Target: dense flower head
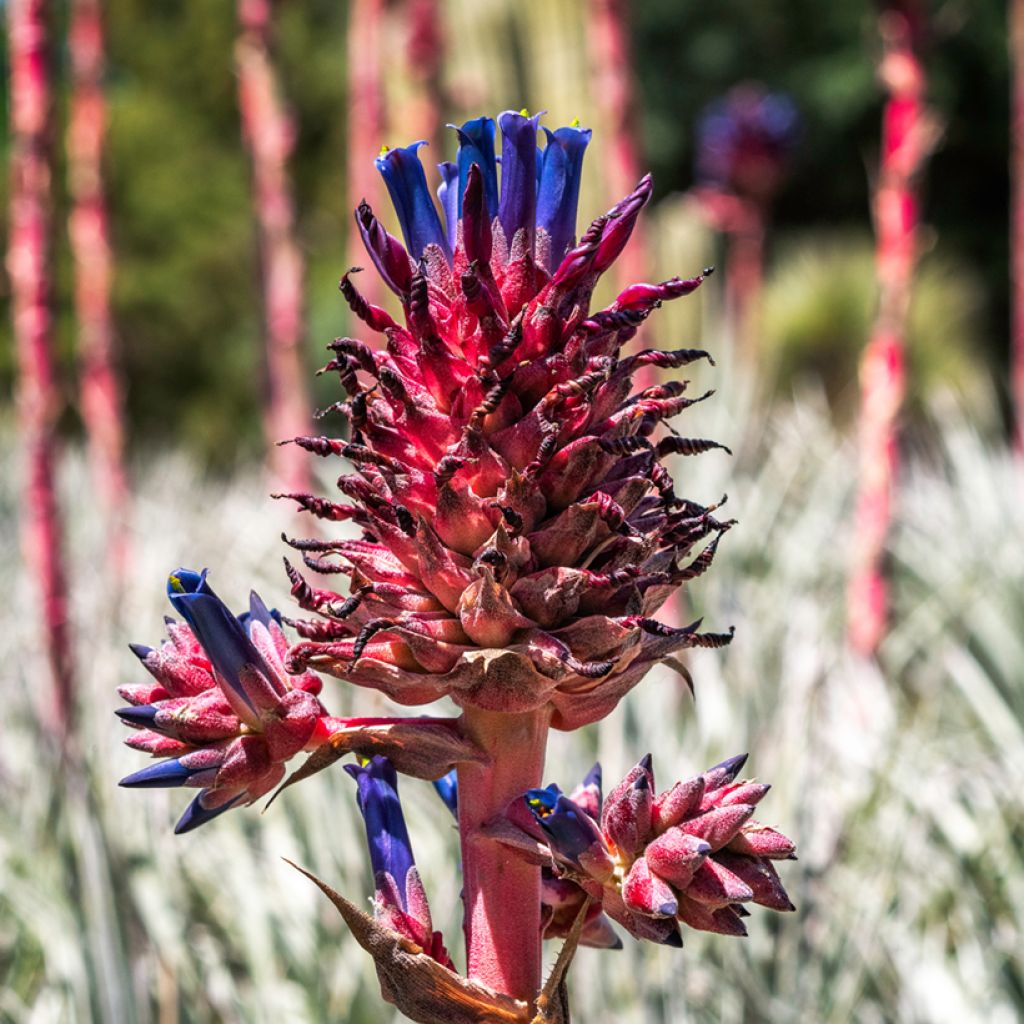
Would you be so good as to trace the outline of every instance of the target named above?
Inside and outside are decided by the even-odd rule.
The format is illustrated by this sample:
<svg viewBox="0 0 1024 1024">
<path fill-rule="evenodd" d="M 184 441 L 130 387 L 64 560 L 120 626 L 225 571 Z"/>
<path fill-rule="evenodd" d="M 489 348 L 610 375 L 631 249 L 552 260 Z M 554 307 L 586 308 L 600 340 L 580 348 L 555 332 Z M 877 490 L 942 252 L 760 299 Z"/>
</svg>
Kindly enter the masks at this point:
<svg viewBox="0 0 1024 1024">
<path fill-rule="evenodd" d="M 384 151 L 377 161 L 396 210 L 405 245 L 390 234 L 364 202 L 355 217 L 372 264 L 402 305 L 401 323 L 359 294 L 351 271 L 340 285 L 356 316 L 385 342 L 378 348 L 348 337 L 335 340 L 328 370 L 337 372 L 348 399 L 336 406 L 349 420 L 348 438 L 302 437 L 295 442 L 323 457 L 342 456 L 350 469 L 337 481 L 342 500 L 294 493 L 298 505 L 324 520 L 354 524 L 362 535 L 291 541 L 311 570 L 349 577 L 349 595 L 314 587 L 289 563 L 293 593 L 302 607 L 320 617 L 294 623 L 304 640 L 292 649 L 288 666 L 298 672 L 310 665 L 413 706 L 448 695 L 461 705 L 514 713 L 550 707 L 555 727 L 572 729 L 604 717 L 653 665 L 688 647 L 722 645 L 730 634 L 700 634 L 699 623 L 673 629 L 652 617 L 676 588 L 706 571 L 727 526 L 710 508 L 677 496 L 664 460 L 724 446 L 678 435 L 666 422 L 707 395 L 690 397 L 683 379 L 638 388 L 633 381 L 640 372 L 675 371 L 708 355 L 703 350 L 643 351 L 623 356 L 622 349 L 661 302 L 691 293 L 705 276 L 627 287 L 607 309 L 590 310 L 595 285 L 621 252 L 652 189 L 650 178 L 574 240 L 580 176 L 590 132 L 574 125 L 546 132 L 538 148 L 539 115 L 508 111 L 496 120 L 480 117 L 457 127 L 457 160 L 440 165 L 442 222 L 420 159 L 422 144 Z"/>
<path fill-rule="evenodd" d="M 736 780 L 747 756 L 741 754 L 657 794 L 650 755 L 642 760 L 602 802 L 599 767 L 568 797 L 555 785 L 528 792 L 523 799 L 530 816 L 509 812 L 520 834 L 503 831 L 499 838 L 534 860 L 539 854 L 530 838 L 541 840 L 547 848 L 544 890 L 550 905 L 546 935 L 563 935 L 586 900 L 591 899 L 583 941 L 593 945 L 611 945 L 608 915 L 635 937 L 680 946 L 679 922 L 695 929 L 732 935 L 746 935 L 744 903 L 752 903 L 783 912 L 793 908 L 771 861 L 794 857 L 794 844 L 779 832 L 753 820 L 754 809 L 771 787 L 751 780 Z"/>
<path fill-rule="evenodd" d="M 392 930 L 410 939 L 436 960 L 453 967 L 440 933 L 433 930 L 428 902 L 415 864 L 398 792 L 397 772 L 387 757 L 375 756 L 360 763 L 346 765 L 345 770 L 356 780 L 358 805 L 364 820 L 375 885 L 374 909 L 377 920 Z"/>
<path fill-rule="evenodd" d="M 290 676 L 283 667 L 288 644 L 280 625 L 257 594 L 251 593 L 249 611 L 236 618 L 210 587 L 205 574 L 179 569 L 169 577 L 168 596 L 184 622 L 167 618 L 168 638 L 157 649 L 134 644 L 132 648 L 154 679 L 150 683 L 121 686 L 119 693 L 131 705 L 118 711 L 119 717 L 136 731 L 126 740 L 129 746 L 156 756 L 170 757 L 124 778 L 121 784 L 132 788 L 196 786 L 201 790 L 178 823 L 176 831 L 184 833 L 236 805 L 257 799 L 278 784 L 284 775 L 284 763 L 308 745 L 324 739 L 334 730 L 317 696 L 322 684 L 313 672 Z"/>
<path fill-rule="evenodd" d="M 738 86 L 706 108 L 699 120 L 697 146 L 697 174 L 702 183 L 724 189 L 746 198 L 764 200 L 774 194 L 788 170 L 800 136 L 801 126 L 800 116 L 792 100 L 785 94 L 767 92 L 757 85 L 746 84 Z"/>
</svg>

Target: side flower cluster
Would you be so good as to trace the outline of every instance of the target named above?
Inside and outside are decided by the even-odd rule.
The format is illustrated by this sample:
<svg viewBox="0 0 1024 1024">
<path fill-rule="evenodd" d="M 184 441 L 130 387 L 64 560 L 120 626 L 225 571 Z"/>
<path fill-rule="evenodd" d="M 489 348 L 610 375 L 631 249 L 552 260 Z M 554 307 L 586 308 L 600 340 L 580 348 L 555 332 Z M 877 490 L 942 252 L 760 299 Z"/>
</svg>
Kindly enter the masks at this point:
<svg viewBox="0 0 1024 1024">
<path fill-rule="evenodd" d="M 283 779 L 285 762 L 306 747 L 324 741 L 334 729 L 317 696 L 322 685 L 315 674 L 288 675 L 283 665 L 289 644 L 280 626 L 258 595 L 251 593 L 249 612 L 236 618 L 209 586 L 204 573 L 181 569 L 170 575 L 167 595 L 184 622 L 167 619 L 168 638 L 157 649 L 134 644 L 132 648 L 154 679 L 149 683 L 122 686 L 118 692 L 131 705 L 116 712 L 135 731 L 126 742 L 134 749 L 169 758 L 138 771 L 120 781 L 126 788 L 195 787 L 201 790 L 177 824 L 175 832 L 187 832 L 238 804 L 249 803 L 270 791 Z"/>
<path fill-rule="evenodd" d="M 746 902 L 781 911 L 794 910 L 772 861 L 794 858 L 794 844 L 781 833 L 752 819 L 755 808 L 771 787 L 752 780 L 736 780 L 747 755 L 736 756 L 657 795 L 650 755 L 646 756 L 602 802 L 599 765 L 569 797 L 555 784 L 525 794 L 522 808 L 511 807 L 509 817 L 517 831 L 502 829 L 494 836 L 545 867 L 546 936 L 564 935 L 584 903 L 591 900 L 582 942 L 602 947 L 616 944 L 605 915 L 623 926 L 635 938 L 681 946 L 680 922 L 694 929 L 731 935 L 745 935 Z"/>
<path fill-rule="evenodd" d="M 313 774 L 351 751 L 363 756 L 387 755 L 401 771 L 424 779 L 439 779 L 456 763 L 478 759 L 479 751 L 463 738 L 456 719 L 436 717 L 400 718 L 336 718 L 326 713 L 318 697 L 322 682 L 312 671 L 291 675 L 284 668 L 289 644 L 278 621 L 255 592 L 250 596 L 250 611 L 236 618 L 209 586 L 205 574 L 179 569 L 169 577 L 169 601 L 185 622 L 167 618 L 168 638 L 157 648 L 132 644 L 132 649 L 153 677 L 151 682 L 121 686 L 118 693 L 130 704 L 116 713 L 133 730 L 126 745 L 164 759 L 122 779 L 120 785 L 132 788 L 192 787 L 201 789 L 174 829 L 185 833 L 235 806 L 252 803 L 283 781 L 286 763 L 303 750 L 316 752 L 297 775 Z"/>
</svg>

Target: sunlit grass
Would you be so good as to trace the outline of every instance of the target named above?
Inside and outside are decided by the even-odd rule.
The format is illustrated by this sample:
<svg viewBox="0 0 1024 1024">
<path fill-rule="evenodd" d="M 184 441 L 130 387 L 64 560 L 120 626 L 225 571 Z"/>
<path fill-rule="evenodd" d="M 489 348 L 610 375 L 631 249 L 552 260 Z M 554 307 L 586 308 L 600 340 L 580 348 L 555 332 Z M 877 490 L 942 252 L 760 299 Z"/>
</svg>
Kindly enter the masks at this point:
<svg viewBox="0 0 1024 1024">
<path fill-rule="evenodd" d="M 799 913 L 782 918 L 754 911 L 746 941 L 688 933 L 684 952 L 628 944 L 621 953 L 582 951 L 572 980 L 576 1018 L 584 1024 L 674 1022 L 1016 1021 L 1024 1012 L 1024 519 L 1020 468 L 953 413 L 942 415 L 941 446 L 908 466 L 893 549 L 897 615 L 877 666 L 852 659 L 842 644 L 854 454 L 813 401 L 755 420 L 739 380 L 691 420 L 700 433 L 730 443 L 735 459 L 716 453 L 676 463 L 681 492 L 707 502 L 729 491 L 727 510 L 741 522 L 724 540 L 715 569 L 692 589 L 685 614 L 703 614 L 710 629 L 738 626 L 732 648 L 695 654 L 696 703 L 670 671 L 656 671 L 604 724 L 552 741 L 548 777 L 570 786 L 598 753 L 612 779 L 650 749 L 663 784 L 741 750 L 751 750 L 750 770 L 774 785 L 761 815 L 798 840 L 801 860 L 781 867 Z M 139 766 L 139 756 L 121 746 L 114 687 L 141 672 L 124 644 L 160 636 L 165 572 L 181 563 L 213 566 L 216 589 L 234 604 L 254 585 L 273 603 L 288 606 L 278 534 L 293 525 L 254 472 L 226 481 L 201 480 L 182 458 L 160 455 L 140 467 L 131 576 L 118 603 L 102 570 L 102 529 L 81 459 L 69 458 L 63 485 L 70 509 L 82 718 L 81 743 L 63 764 L 37 723 L 46 700 L 29 584 L 22 571 L 11 574 L 1 600 L 5 701 L 0 737 L 0 1021 L 387 1022 L 370 968 L 325 900 L 280 858 L 303 863 L 356 902 L 367 899 L 370 883 L 350 781 L 340 772 L 327 772 L 289 791 L 267 812 L 233 812 L 191 835 L 174 838 L 170 830 L 186 798 L 180 793 L 120 791 L 115 779 Z M 454 831 L 426 784 L 402 780 L 413 841 L 439 925 L 458 949 L 459 885 Z M 328 680 L 325 696 L 332 710 L 367 709 L 376 698 Z M 0 507 L 4 536 L 14 532 L 13 468 L 7 442 Z"/>
</svg>

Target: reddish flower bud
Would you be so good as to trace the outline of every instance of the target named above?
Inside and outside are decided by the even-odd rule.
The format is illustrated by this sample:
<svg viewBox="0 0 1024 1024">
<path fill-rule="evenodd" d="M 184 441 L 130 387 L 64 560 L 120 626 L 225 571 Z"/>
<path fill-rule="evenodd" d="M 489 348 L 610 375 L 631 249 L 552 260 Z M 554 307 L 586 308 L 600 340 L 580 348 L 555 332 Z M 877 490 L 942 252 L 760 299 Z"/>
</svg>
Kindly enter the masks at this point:
<svg viewBox="0 0 1024 1024">
<path fill-rule="evenodd" d="M 648 862 L 642 855 L 633 864 L 622 883 L 622 894 L 624 902 L 629 909 L 644 915 L 657 917 L 661 916 L 674 917 L 677 910 L 677 902 L 674 892 L 668 883 L 652 872 Z"/>
</svg>

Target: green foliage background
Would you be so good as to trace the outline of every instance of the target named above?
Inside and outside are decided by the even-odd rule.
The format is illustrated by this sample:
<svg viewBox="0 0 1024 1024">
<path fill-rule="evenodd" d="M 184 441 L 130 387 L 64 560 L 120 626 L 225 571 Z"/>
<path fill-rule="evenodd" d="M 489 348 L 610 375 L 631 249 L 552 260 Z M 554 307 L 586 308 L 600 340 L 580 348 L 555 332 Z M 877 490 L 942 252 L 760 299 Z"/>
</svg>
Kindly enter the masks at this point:
<svg viewBox="0 0 1024 1024">
<path fill-rule="evenodd" d="M 246 156 L 240 144 L 233 63 L 235 4 L 211 1 L 111 0 L 107 5 L 110 119 L 108 179 L 117 264 L 115 304 L 134 440 L 184 443 L 218 465 L 258 452 L 262 440 L 256 421 L 262 385 L 259 302 Z M 807 0 L 724 0 L 712 5 L 652 0 L 632 7 L 635 61 L 642 101 L 639 115 L 647 162 L 655 172 L 659 200 L 688 187 L 692 179 L 694 123 L 703 105 L 738 81 L 753 78 L 793 94 L 807 122 L 800 160 L 777 208 L 775 241 L 807 226 L 863 229 L 869 224 L 868 177 L 876 149 L 881 96 L 874 79 L 876 33 L 871 5 L 846 1 L 825 5 Z M 984 0 L 945 0 L 932 4 L 934 32 L 928 62 L 933 102 L 946 126 L 944 143 L 929 166 L 925 215 L 945 259 L 968 267 L 984 285 L 973 323 L 983 357 L 1001 374 L 1007 347 L 1006 237 L 1008 80 L 1004 10 Z M 345 265 L 345 237 L 349 224 L 344 177 L 347 120 L 359 114 L 346 104 L 346 5 L 319 0 L 285 0 L 278 5 L 279 59 L 286 94 L 297 117 L 298 143 L 293 163 L 303 247 L 308 258 L 309 369 L 313 370 L 323 343 L 349 327 L 335 284 Z M 553 120 L 592 110 L 579 44 L 585 25 L 582 0 L 484 0 L 467 8 L 465 0 L 445 0 L 449 54 L 445 70 L 452 119 L 475 112 L 474 105 L 550 108 Z M 58 289 L 61 345 L 70 404 L 73 410 L 73 340 L 65 234 L 61 226 Z M 5 404 L 12 386 L 9 317 L 3 315 L 0 378 Z M 392 25 L 388 89 L 396 89 L 400 40 Z M 599 211 L 606 197 L 586 198 L 580 219 Z M 66 54 L 57 54 L 58 71 L 66 78 Z M 391 143 L 405 141 L 396 127 Z M 667 274 L 687 268 L 658 266 Z"/>
</svg>

